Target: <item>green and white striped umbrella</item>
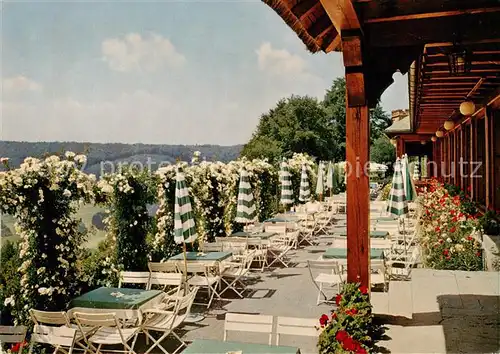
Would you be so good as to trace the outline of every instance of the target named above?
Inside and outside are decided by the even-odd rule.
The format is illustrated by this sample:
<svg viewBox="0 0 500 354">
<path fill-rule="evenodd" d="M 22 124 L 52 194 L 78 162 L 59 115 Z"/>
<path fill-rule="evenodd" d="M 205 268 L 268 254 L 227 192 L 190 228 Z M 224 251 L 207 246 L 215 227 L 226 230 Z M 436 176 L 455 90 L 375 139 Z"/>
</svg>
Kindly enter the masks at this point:
<svg viewBox="0 0 500 354">
<path fill-rule="evenodd" d="M 184 243 L 192 243 L 197 239 L 197 235 L 193 212 L 190 198 L 184 175 L 180 167 L 178 168 L 176 176 L 175 202 L 174 207 L 174 241 L 179 244 Z"/>
<path fill-rule="evenodd" d="M 413 172 L 413 179 L 415 180 L 419 180 L 420 178 L 420 168 L 419 159 L 418 159 L 416 160 L 415 160 Z"/>
<path fill-rule="evenodd" d="M 337 189 L 337 179 L 336 172 L 334 166 L 335 165 L 331 162 L 330 162 L 328 167 L 327 178 L 326 187 L 334 194 Z"/>
<path fill-rule="evenodd" d="M 322 162 L 320 162 L 318 167 L 318 171 L 316 189 L 316 195 L 320 195 L 324 194 L 324 178 L 325 180 L 324 166 Z"/>
<path fill-rule="evenodd" d="M 405 154 L 401 160 L 403 180 L 404 189 L 405 195 L 407 201 L 413 201 L 415 197 L 414 187 L 412 181 L 411 175 L 410 174 L 407 155 Z"/>
<path fill-rule="evenodd" d="M 393 178 L 392 185 L 389 197 L 388 212 L 392 215 L 401 217 L 408 214 L 408 203 L 405 195 L 402 168 L 402 161 L 398 158 L 395 165 L 394 173 Z"/>
<path fill-rule="evenodd" d="M 299 201 L 304 202 L 306 202 L 310 200 L 311 196 L 310 186 L 307 171 L 306 165 L 304 164 L 302 165 L 301 178 L 299 196 Z"/>
<path fill-rule="evenodd" d="M 293 193 L 292 180 L 292 176 L 290 172 L 288 164 L 284 160 L 281 165 L 280 174 L 281 194 L 280 203 L 284 205 L 293 204 Z"/>
<path fill-rule="evenodd" d="M 248 172 L 243 168 L 240 173 L 240 177 L 238 193 L 237 205 L 237 209 L 235 221 L 239 223 L 251 223 L 255 221 L 257 216 L 255 202 L 250 183 Z"/>
</svg>

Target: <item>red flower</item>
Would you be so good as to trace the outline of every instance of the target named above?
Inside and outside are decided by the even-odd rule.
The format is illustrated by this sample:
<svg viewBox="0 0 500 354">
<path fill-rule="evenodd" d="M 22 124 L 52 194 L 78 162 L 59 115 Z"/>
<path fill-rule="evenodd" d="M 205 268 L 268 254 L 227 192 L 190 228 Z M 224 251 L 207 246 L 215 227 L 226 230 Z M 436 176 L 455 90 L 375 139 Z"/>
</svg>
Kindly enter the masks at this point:
<svg viewBox="0 0 500 354">
<path fill-rule="evenodd" d="M 356 349 L 356 344 L 355 340 L 351 337 L 347 337 L 342 343 L 342 346 L 344 350 L 353 351 Z"/>
<path fill-rule="evenodd" d="M 440 244 L 444 243 L 444 241 L 445 240 L 441 239 L 439 241 Z"/>
<path fill-rule="evenodd" d="M 336 301 L 336 305 L 339 306 L 342 299 L 342 295 L 341 294 L 337 294 L 336 296 L 336 300 L 334 301 Z"/>
<path fill-rule="evenodd" d="M 337 341 L 338 341 L 342 343 L 343 342 L 348 338 L 349 338 L 349 334 L 344 330 L 339 330 L 341 331 L 338 331 L 335 337 Z"/>
<path fill-rule="evenodd" d="M 467 188 L 467 191 L 470 192 L 471 190 L 471 186 L 470 184 Z"/>
<path fill-rule="evenodd" d="M 332 320 L 336 320 L 338 318 L 337 313 L 333 312 L 332 315 Z"/>
<path fill-rule="evenodd" d="M 450 231 L 449 229 L 450 233 L 455 233 L 456 232 L 456 228 L 454 225 L 451 229 L 450 227 Z"/>
<path fill-rule="evenodd" d="M 365 295 L 368 294 L 368 288 L 366 286 L 362 286 L 359 288 L 361 293 Z"/>
<path fill-rule="evenodd" d="M 346 314 L 351 316 L 357 314 L 358 312 L 359 311 L 355 308 L 350 309 L 346 310 Z"/>
<path fill-rule="evenodd" d="M 449 252 L 448 248 L 447 250 L 446 248 L 444 251 L 443 249 L 443 254 L 446 256 L 448 256 Z"/>
<path fill-rule="evenodd" d="M 26 346 L 27 344 L 26 340 L 24 343 L 17 343 L 13 345 L 12 344 L 11 351 L 12 352 L 19 352 L 21 348 L 21 345 Z"/>
<path fill-rule="evenodd" d="M 452 218 L 453 223 L 454 222 L 457 222 L 458 221 L 458 217 L 456 216 Z"/>
<path fill-rule="evenodd" d="M 473 239 L 473 237 L 472 236 L 468 236 L 467 239 L 468 241 L 472 241 Z"/>
<path fill-rule="evenodd" d="M 329 318 L 326 314 L 324 314 L 320 317 L 319 322 L 321 326 L 321 327 L 325 327 L 328 324 Z"/>
<path fill-rule="evenodd" d="M 438 225 L 435 229 L 436 232 L 440 232 L 441 230 L 439 226 Z"/>
<path fill-rule="evenodd" d="M 476 256 L 481 257 L 481 252 L 478 251 L 476 254 Z"/>
</svg>

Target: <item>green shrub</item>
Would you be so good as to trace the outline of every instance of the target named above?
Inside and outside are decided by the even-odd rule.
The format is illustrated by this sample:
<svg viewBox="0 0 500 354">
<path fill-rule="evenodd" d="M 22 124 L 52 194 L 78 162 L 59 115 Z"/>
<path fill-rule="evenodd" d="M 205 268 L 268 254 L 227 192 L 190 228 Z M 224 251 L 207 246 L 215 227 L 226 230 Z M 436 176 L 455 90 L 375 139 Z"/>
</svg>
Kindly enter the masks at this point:
<svg viewBox="0 0 500 354">
<path fill-rule="evenodd" d="M 381 192 L 381 197 L 380 195 L 381 200 L 385 201 L 388 200 L 390 193 L 392 185 L 392 183 L 387 183 L 383 188 Z"/>
<path fill-rule="evenodd" d="M 14 295 L 19 294 L 20 290 L 20 279 L 18 269 L 20 267 L 21 263 L 19 256 L 19 248 L 17 244 L 8 241 L 2 246 L 0 259 L 1 263 L 0 282 L 0 325 L 10 325 L 14 324 L 15 313 L 19 312 L 22 307 L 22 303 L 14 301 Z"/>
</svg>

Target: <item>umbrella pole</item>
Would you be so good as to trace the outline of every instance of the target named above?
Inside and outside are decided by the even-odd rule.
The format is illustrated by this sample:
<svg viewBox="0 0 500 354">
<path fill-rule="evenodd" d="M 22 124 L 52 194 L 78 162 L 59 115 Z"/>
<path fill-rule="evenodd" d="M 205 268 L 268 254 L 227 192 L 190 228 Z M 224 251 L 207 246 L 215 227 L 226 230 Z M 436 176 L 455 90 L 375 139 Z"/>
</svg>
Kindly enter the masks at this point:
<svg viewBox="0 0 500 354">
<path fill-rule="evenodd" d="M 187 271 L 188 267 L 187 266 L 187 257 L 186 244 L 187 243 L 183 242 L 183 249 L 184 267 L 184 283 L 185 281 L 184 292 L 186 296 L 188 292 Z"/>
</svg>

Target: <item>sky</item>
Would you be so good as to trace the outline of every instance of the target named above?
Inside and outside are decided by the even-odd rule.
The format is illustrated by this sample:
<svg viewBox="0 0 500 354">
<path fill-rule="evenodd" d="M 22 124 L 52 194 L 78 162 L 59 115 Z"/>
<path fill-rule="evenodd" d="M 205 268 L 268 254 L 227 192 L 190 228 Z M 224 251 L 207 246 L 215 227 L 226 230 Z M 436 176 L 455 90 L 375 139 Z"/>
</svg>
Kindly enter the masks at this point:
<svg viewBox="0 0 500 354">
<path fill-rule="evenodd" d="M 31 1 L 3 2 L 1 15 L 2 75 L 0 140 L 113 142 L 165 144 L 213 144 L 228 145 L 245 143 L 254 131 L 261 115 L 271 109 L 279 99 L 295 94 L 322 98 L 334 79 L 344 74 L 341 53 L 309 53 L 295 34 L 274 11 L 258 0 L 150 2 L 82 1 Z M 407 78 L 395 73 L 395 83 L 383 94 L 381 102 L 386 111 L 408 107 Z"/>
</svg>

